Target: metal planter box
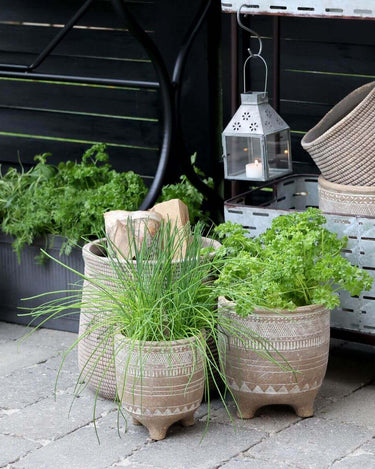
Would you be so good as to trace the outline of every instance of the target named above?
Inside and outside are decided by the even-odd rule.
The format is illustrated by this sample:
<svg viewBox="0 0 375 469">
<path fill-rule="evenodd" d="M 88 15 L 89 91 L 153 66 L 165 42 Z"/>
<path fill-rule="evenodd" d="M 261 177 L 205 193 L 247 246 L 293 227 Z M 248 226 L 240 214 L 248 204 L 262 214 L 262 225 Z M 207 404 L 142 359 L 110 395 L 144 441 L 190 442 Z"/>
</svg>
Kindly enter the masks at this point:
<svg viewBox="0 0 375 469">
<path fill-rule="evenodd" d="M 35 307 L 53 298 L 47 297 L 24 301 L 20 299 L 38 295 L 46 292 L 67 290 L 71 288 L 80 281 L 80 277 L 51 260 L 47 260 L 45 264 L 39 266 L 35 261 L 35 257 L 40 253 L 40 249 L 46 247 L 46 241 L 41 239 L 30 246 L 26 246 L 22 251 L 20 264 L 11 245 L 13 239 L 9 236 L 0 233 L 0 320 L 23 324 L 30 323 L 30 318 L 17 316 L 21 312 L 20 307 Z M 80 247 L 74 248 L 70 256 L 59 256 L 59 252 L 63 238 L 57 236 L 53 238 L 52 247 L 47 249 L 49 253 L 79 272 L 83 272 L 83 261 Z M 74 332 L 78 332 L 79 316 L 78 312 L 73 315 L 48 321 L 43 327 Z"/>
<path fill-rule="evenodd" d="M 266 230 L 271 224 L 273 218 L 290 213 L 291 210 L 304 210 L 308 207 L 318 207 L 318 177 L 314 175 L 294 175 L 238 196 L 226 201 L 224 207 L 225 220 L 241 224 L 248 229 L 251 236 L 257 236 Z M 343 254 L 351 263 L 363 267 L 375 280 L 375 218 L 325 213 L 327 221 L 326 225 L 329 230 L 337 233 L 341 237 L 346 235 L 349 239 L 348 245 Z M 334 310 L 331 316 L 331 326 L 341 330 L 370 335 L 375 339 L 375 281 L 371 291 L 362 293 L 359 297 L 352 297 L 346 292 L 340 293 L 341 307 Z"/>
</svg>

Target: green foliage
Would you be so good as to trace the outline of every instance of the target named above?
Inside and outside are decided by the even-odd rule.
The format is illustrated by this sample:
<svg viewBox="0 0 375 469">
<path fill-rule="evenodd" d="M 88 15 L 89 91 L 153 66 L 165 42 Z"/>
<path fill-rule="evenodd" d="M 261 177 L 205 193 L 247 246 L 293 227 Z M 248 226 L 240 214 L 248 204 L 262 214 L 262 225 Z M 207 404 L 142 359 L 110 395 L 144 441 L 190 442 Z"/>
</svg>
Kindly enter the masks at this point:
<svg viewBox="0 0 375 469">
<path fill-rule="evenodd" d="M 199 220 L 207 220 L 210 214 L 202 212 L 201 207 L 204 200 L 203 194 L 196 188 L 190 182 L 186 175 L 180 175 L 180 182 L 163 186 L 158 202 L 164 202 L 176 198 L 181 200 L 189 207 L 190 222 L 193 223 Z M 191 157 L 193 168 L 196 174 L 203 178 L 203 182 L 211 188 L 213 188 L 214 184 L 212 178 L 205 178 L 205 174 L 195 166 L 196 154 Z"/>
<path fill-rule="evenodd" d="M 287 309 L 292 310 L 297 307 L 312 304 L 321 304 L 331 309 L 339 305 L 338 290 L 347 290 L 352 296 L 359 295 L 362 290 L 370 290 L 372 283 L 372 279 L 367 272 L 350 264 L 341 254 L 341 250 L 347 246 L 347 238 L 339 239 L 336 234 L 329 231 L 323 226 L 326 220 L 319 210 L 310 208 L 306 211 L 278 217 L 273 220 L 271 228 L 254 240 L 245 237 L 246 231 L 240 226 L 228 222 L 216 228 L 223 245 L 218 254 L 218 259 L 221 259 L 220 274 L 216 284 L 218 294 L 236 302 L 238 314 L 245 316 L 257 308 Z"/>
<path fill-rule="evenodd" d="M 157 235 L 150 241 L 145 235 L 141 247 L 134 242 L 131 248 L 134 258 L 124 258 L 108 240 L 104 247 L 109 261 L 111 276 L 100 273 L 86 277 L 55 259 L 57 263 L 74 272 L 85 281 L 82 287 L 78 286 L 65 292 L 65 297 L 51 300 L 25 314 L 33 318 L 42 320 L 41 326 L 48 320 L 74 314 L 74 310 L 80 309 L 90 319 L 85 330 L 67 352 L 71 351 L 83 340 L 93 333 L 100 330 L 101 338 L 96 341 L 97 347 L 83 367 L 74 394 L 78 396 L 94 369 L 98 365 L 104 377 L 108 369 L 102 370 L 100 361 L 101 357 L 105 352 L 108 360 L 108 349 L 103 353 L 103 344 L 113 343 L 114 336 L 121 334 L 130 340 L 131 348 L 140 347 L 142 351 L 146 341 L 170 342 L 176 340 L 197 337 L 196 341 L 191 344 L 204 359 L 206 380 L 210 376 L 217 380 L 216 373 L 224 380 L 226 379 L 210 349 L 206 347 L 206 340 L 210 339 L 217 343 L 218 321 L 216 305 L 217 301 L 212 292 L 212 255 L 202 255 L 202 225 L 196 225 L 191 234 L 172 226 L 168 223 L 162 225 Z M 38 298 L 54 297 L 55 291 L 38 296 Z M 228 329 L 236 333 L 236 326 L 228 323 Z M 184 252 L 183 245 L 188 234 L 189 242 Z M 209 399 L 209 387 L 206 385 L 207 399 Z M 116 351 L 112 346 L 114 364 Z M 127 229 L 133 230 L 130 224 Z"/>
<path fill-rule="evenodd" d="M 104 230 L 103 213 L 114 209 L 137 210 L 147 191 L 141 177 L 132 172 L 118 173 L 107 163 L 108 159 L 104 144 L 97 144 L 86 151 L 79 163 L 71 161 L 61 162 L 56 167 L 47 163 L 49 154 L 35 156 L 37 164 L 26 173 L 21 167 L 21 173 L 12 167 L 0 180 L 0 211 L 2 231 L 15 237 L 14 247 L 18 255 L 25 244 L 31 244 L 35 238 L 48 234 L 59 235 L 67 238 L 62 248 L 62 252 L 69 254 L 73 245 L 79 243 L 83 238 L 93 236 L 101 237 Z"/>
<path fill-rule="evenodd" d="M 173 227 L 169 223 L 161 225 L 160 232 L 151 240 L 145 233 L 141 247 L 134 241 L 130 248 L 133 258 L 125 258 L 108 240 L 101 248 L 102 255 L 107 255 L 109 265 L 108 274 L 99 271 L 95 276 L 92 270 L 88 277 L 54 259 L 60 265 L 75 273 L 84 281 L 83 286 L 73 287 L 65 292 L 51 292 L 40 295 L 36 298 L 54 298 L 23 315 L 42 321 L 37 327 L 43 326 L 46 321 L 68 316 L 78 309 L 83 312 L 87 321 L 86 328 L 64 355 L 64 357 L 91 334 L 96 333 L 95 346 L 86 363 L 81 364 L 81 373 L 78 378 L 74 395 L 80 394 L 94 370 L 100 374 L 103 383 L 110 366 L 103 367 L 103 357 L 113 365 L 119 349 L 113 346 L 114 337 L 120 333 L 127 338 L 127 348 L 141 355 L 148 341 L 169 342 L 181 339 L 197 338 L 190 345 L 202 358 L 204 363 L 208 409 L 207 426 L 210 418 L 210 389 L 208 379 L 212 379 L 226 409 L 225 392 L 231 393 L 224 371 L 225 348 L 219 345 L 219 335 L 230 335 L 248 347 L 254 346 L 255 353 L 279 365 L 282 370 L 294 371 L 282 356 L 263 347 L 268 341 L 229 317 L 218 313 L 216 292 L 213 283 L 214 255 L 203 248 L 202 231 L 204 226 L 198 223 L 191 232 Z M 132 224 L 128 224 L 129 240 L 134 239 Z M 212 346 L 207 346 L 208 340 L 217 350 L 217 356 L 213 354 Z M 124 378 L 125 384 L 128 370 L 125 363 Z M 189 241 L 185 252 L 183 248 L 185 239 Z M 66 296 L 55 299 L 56 293 Z M 140 367 L 140 384 L 142 381 L 142 367 Z M 137 359 L 142 363 L 142 356 Z M 257 345 L 262 344 L 263 350 Z M 171 365 L 175 364 L 176 356 Z"/>
</svg>

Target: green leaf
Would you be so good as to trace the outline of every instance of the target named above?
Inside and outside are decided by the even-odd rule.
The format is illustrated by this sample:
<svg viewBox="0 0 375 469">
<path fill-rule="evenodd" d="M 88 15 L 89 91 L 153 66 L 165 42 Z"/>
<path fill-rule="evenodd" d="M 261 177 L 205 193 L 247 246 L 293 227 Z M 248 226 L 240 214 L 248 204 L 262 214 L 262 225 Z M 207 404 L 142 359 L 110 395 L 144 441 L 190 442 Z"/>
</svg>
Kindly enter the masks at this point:
<svg viewBox="0 0 375 469">
<path fill-rule="evenodd" d="M 216 285 L 218 295 L 223 295 L 237 303 L 237 313 L 244 315 L 251 313 L 255 307 L 269 309 L 290 309 L 311 304 L 321 304 L 331 309 L 339 305 L 338 289 L 346 290 L 352 295 L 358 295 L 364 290 L 370 290 L 373 280 L 367 272 L 349 263 L 340 253 L 347 244 L 347 238 L 339 238 L 324 227 L 325 219 L 321 212 L 316 209 L 310 208 L 304 212 L 298 212 L 275 218 L 270 228 L 256 239 L 249 239 L 249 234 L 242 226 L 226 222 L 215 229 L 224 246 L 218 250 L 217 256 L 219 275 Z"/>
</svg>

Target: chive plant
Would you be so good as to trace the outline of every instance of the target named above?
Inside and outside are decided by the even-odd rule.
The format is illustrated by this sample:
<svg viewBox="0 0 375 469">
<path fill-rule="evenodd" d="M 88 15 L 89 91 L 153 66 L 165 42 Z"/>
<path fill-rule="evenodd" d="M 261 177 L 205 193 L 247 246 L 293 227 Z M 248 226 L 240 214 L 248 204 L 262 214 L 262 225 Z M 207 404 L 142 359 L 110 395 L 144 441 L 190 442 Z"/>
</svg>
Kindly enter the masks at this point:
<svg viewBox="0 0 375 469">
<path fill-rule="evenodd" d="M 46 321 L 67 316 L 79 309 L 90 319 L 86 329 L 65 353 L 62 361 L 83 340 L 92 334 L 100 332 L 96 348 L 81 370 L 77 380 L 74 394 L 79 395 L 87 384 L 91 375 L 109 349 L 113 351 L 113 359 L 103 370 L 102 383 L 110 366 L 114 366 L 117 350 L 112 346 L 116 334 L 122 334 L 133 349 L 141 350 L 149 341 L 170 343 L 175 340 L 196 338 L 189 343 L 203 357 L 205 372 L 205 396 L 208 403 L 208 424 L 210 417 L 210 379 L 229 414 L 225 399 L 226 392 L 230 392 L 223 369 L 225 359 L 223 349 L 218 342 L 220 336 L 227 334 L 247 344 L 254 344 L 254 349 L 258 354 L 256 343 L 266 340 L 251 331 L 244 331 L 241 325 L 217 312 L 217 296 L 212 282 L 216 271 L 214 248 L 204 247 L 202 235 L 203 226 L 199 224 L 192 228 L 179 229 L 168 222 L 161 225 L 159 232 L 152 239 L 145 231 L 141 245 L 134 242 L 133 227 L 128 225 L 128 237 L 131 241 L 131 258 L 125 258 L 109 240 L 103 240 L 101 249 L 108 259 L 111 275 L 85 276 L 54 258 L 56 262 L 78 275 L 84 283 L 62 292 L 52 292 L 32 298 L 46 297 L 59 293 L 64 298 L 53 299 L 36 308 L 23 313 L 40 322 L 36 328 L 43 326 Z M 272 353 L 262 352 L 270 360 L 289 370 L 288 364 L 281 358 L 276 359 Z M 209 340 L 213 346 L 206 347 Z M 100 395 L 98 387 L 96 397 Z"/>
</svg>

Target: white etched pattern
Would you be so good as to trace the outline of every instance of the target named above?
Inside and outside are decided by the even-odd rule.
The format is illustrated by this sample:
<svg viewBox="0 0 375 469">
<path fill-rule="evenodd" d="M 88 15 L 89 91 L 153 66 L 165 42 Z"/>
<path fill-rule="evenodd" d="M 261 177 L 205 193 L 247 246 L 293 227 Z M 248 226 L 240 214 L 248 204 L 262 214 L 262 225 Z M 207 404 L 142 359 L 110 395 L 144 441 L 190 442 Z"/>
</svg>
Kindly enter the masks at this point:
<svg viewBox="0 0 375 469">
<path fill-rule="evenodd" d="M 336 192 L 324 189 L 319 185 L 319 208 L 324 211 L 331 213 L 338 213 L 352 215 L 358 215 L 375 217 L 375 194 L 352 194 Z"/>
<path fill-rule="evenodd" d="M 279 314 L 272 312 L 260 311 L 241 319 L 233 311 L 234 305 L 220 298 L 221 313 L 231 321 L 237 321 L 237 326 L 249 331 L 254 331 L 266 339 L 260 342 L 245 340 L 241 341 L 236 337 L 229 337 L 225 334 L 220 334 L 219 345 L 225 365 L 225 373 L 231 389 L 235 396 L 245 399 L 251 409 L 252 404 L 259 407 L 268 403 L 280 403 L 293 402 L 293 396 L 308 392 L 314 394 L 320 387 L 325 374 L 328 359 L 329 347 L 329 311 L 321 306 L 315 306 L 299 308 L 294 312 Z M 288 394 L 292 396 L 289 401 Z"/>
<path fill-rule="evenodd" d="M 198 339 L 184 340 L 172 342 L 146 342 L 145 344 L 133 343 L 121 336 L 117 336 L 115 341 L 116 357 L 116 374 L 119 393 L 124 408 L 136 417 L 178 416 L 194 411 L 200 404 L 203 395 L 204 383 L 204 366 L 202 354 L 194 343 Z"/>
<path fill-rule="evenodd" d="M 196 410 L 200 405 L 200 401 L 196 401 L 190 405 L 180 406 L 171 406 L 167 408 L 162 407 L 153 409 L 142 407 L 129 405 L 125 405 L 124 408 L 127 412 L 140 416 L 169 416 L 182 414 L 190 412 Z"/>
<path fill-rule="evenodd" d="M 289 385 L 284 384 L 279 386 L 271 385 L 263 385 L 247 383 L 243 381 L 238 384 L 235 380 L 231 379 L 229 383 L 232 390 L 237 391 L 248 393 L 261 394 L 282 394 L 297 393 L 315 390 L 320 388 L 323 380 L 315 380 L 311 383 L 305 383 L 302 385 L 295 384 Z"/>
</svg>

